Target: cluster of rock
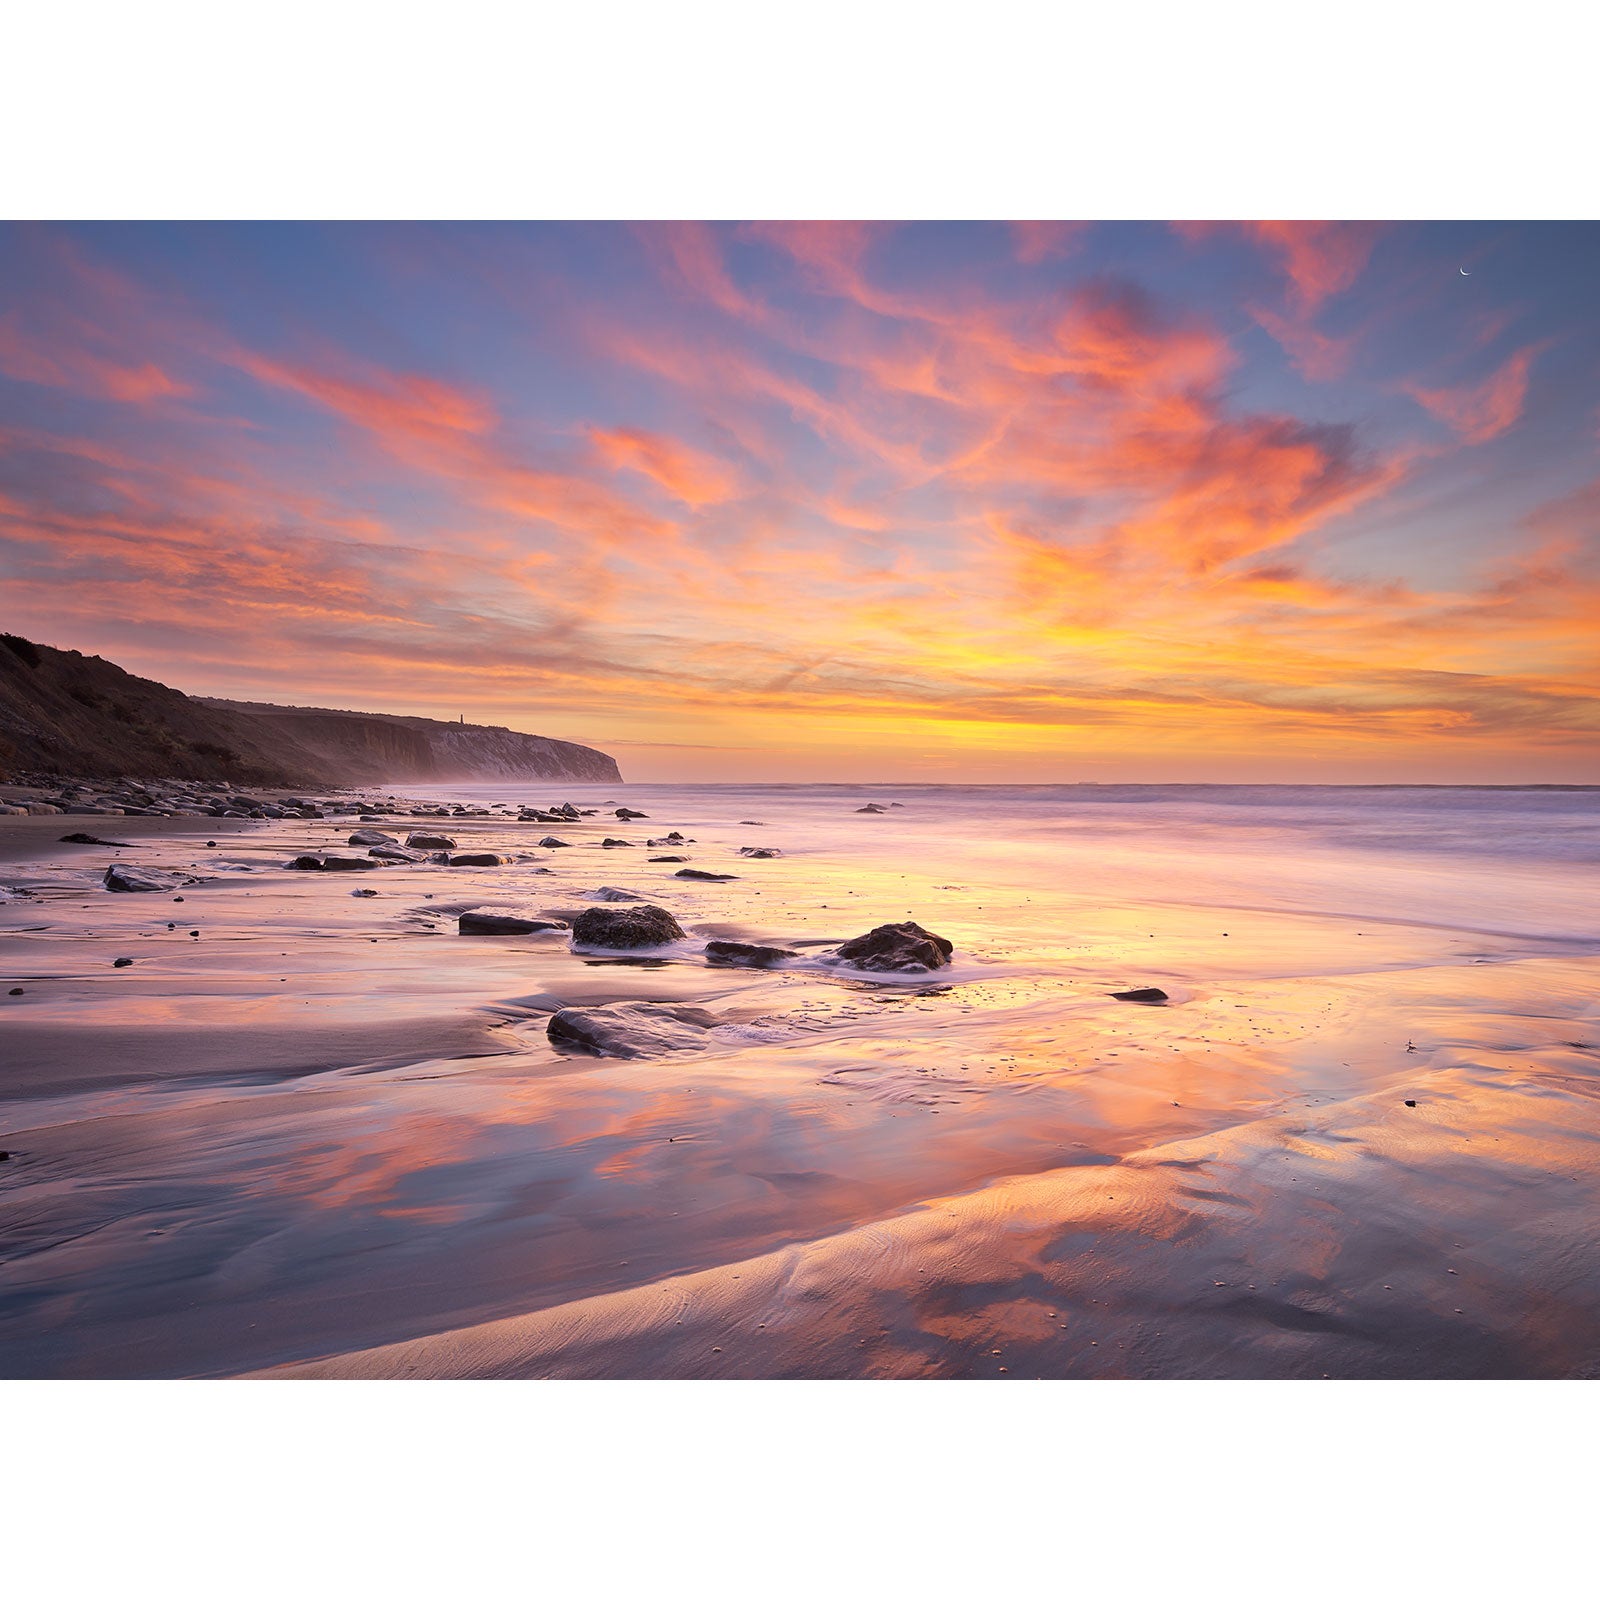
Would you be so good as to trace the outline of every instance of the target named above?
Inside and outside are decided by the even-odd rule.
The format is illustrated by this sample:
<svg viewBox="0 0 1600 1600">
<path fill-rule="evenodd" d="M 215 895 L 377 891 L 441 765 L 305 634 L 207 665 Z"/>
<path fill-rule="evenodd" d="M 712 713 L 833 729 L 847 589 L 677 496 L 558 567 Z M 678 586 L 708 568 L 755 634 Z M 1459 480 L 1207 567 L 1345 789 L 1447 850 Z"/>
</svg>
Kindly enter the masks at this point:
<svg viewBox="0 0 1600 1600">
<path fill-rule="evenodd" d="M 517 810 L 517 820 L 522 821 L 547 823 L 558 822 L 575 822 L 584 817 L 598 815 L 598 809 L 579 809 L 570 802 L 565 802 L 560 806 L 541 808 L 525 804 L 519 806 Z"/>
<path fill-rule="evenodd" d="M 579 809 L 569 801 L 548 809 L 500 802 L 490 806 L 443 802 L 419 803 L 392 796 L 369 798 L 344 796 L 315 798 L 268 796 L 222 781 L 203 783 L 125 779 L 114 782 L 38 784 L 45 791 L 38 798 L 0 805 L 0 815 L 108 815 L 235 818 L 261 820 L 317 820 L 329 817 L 358 816 L 362 821 L 396 817 L 425 818 L 511 818 L 526 821 L 576 821 L 599 814 L 597 808 Z M 616 814 L 626 820 L 645 815 L 621 807 Z"/>
<path fill-rule="evenodd" d="M 265 799 L 225 783 L 201 785 L 126 782 L 91 786 L 73 782 L 36 800 L 0 808 L 0 814 L 41 814 L 282 819 L 314 819 L 362 810 L 359 803 L 345 800 Z"/>
<path fill-rule="evenodd" d="M 532 861 L 530 856 L 513 857 L 496 852 L 482 851 L 457 852 L 455 840 L 449 836 L 415 831 L 409 834 L 404 845 L 396 837 L 375 829 L 359 829 L 348 836 L 347 845 L 352 848 L 366 847 L 367 857 L 349 857 L 327 852 L 304 852 L 285 865 L 292 870 L 346 871 L 377 867 L 382 864 L 432 864 L 456 867 L 496 867 L 510 864 L 513 860 Z"/>
</svg>

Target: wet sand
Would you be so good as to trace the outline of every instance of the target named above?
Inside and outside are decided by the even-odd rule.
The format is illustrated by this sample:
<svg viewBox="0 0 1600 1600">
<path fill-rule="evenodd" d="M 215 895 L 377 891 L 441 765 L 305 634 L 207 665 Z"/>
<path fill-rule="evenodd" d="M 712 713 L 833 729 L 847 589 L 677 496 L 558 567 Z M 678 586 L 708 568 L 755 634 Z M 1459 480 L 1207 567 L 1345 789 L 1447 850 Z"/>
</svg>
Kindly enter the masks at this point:
<svg viewBox="0 0 1600 1600">
<path fill-rule="evenodd" d="M 152 830 L 139 861 L 199 878 L 172 896 L 106 893 L 96 880 L 119 851 L 63 846 L 18 861 L 0 881 L 32 892 L 1 898 L 0 1149 L 0 1374 L 11 1376 L 1573 1376 L 1600 1372 L 1600 1072 L 1596 930 L 1534 928 L 1534 908 L 1587 892 L 1583 870 L 1396 855 L 1369 884 L 1370 858 L 1350 852 L 1266 862 L 1258 826 L 1203 876 L 1174 869 L 1189 847 L 1135 815 L 1122 848 L 1065 821 L 982 829 L 935 796 L 908 797 L 906 816 L 861 816 L 835 795 L 759 795 L 574 793 L 607 812 L 577 825 L 453 818 L 459 843 L 535 857 L 500 869 L 397 866 L 355 875 L 285 871 L 297 851 L 344 842 L 351 818 Z M 575 953 L 565 933 L 461 938 L 460 908 L 575 913 L 602 884 L 629 888 L 674 911 L 689 938 L 642 959 Z M 623 999 L 687 1001 L 723 1016 L 701 1049 L 630 1061 L 561 1053 L 544 1036 L 553 1010 Z M 909 915 L 956 942 L 953 966 L 921 982 L 854 975 L 819 959 L 830 942 Z M 801 958 L 771 972 L 707 966 L 706 938 L 795 942 Z M 676 879 L 643 841 L 677 827 L 695 866 L 739 875 L 727 884 Z M 1167 990 L 1167 1006 L 1124 1005 L 1110 991 L 1145 982 Z M 156 819 L 87 818 L 107 838 Z M 775 861 L 738 856 L 750 844 L 783 848 Z M 619 803 L 651 812 L 635 823 L 608 816 Z"/>
</svg>

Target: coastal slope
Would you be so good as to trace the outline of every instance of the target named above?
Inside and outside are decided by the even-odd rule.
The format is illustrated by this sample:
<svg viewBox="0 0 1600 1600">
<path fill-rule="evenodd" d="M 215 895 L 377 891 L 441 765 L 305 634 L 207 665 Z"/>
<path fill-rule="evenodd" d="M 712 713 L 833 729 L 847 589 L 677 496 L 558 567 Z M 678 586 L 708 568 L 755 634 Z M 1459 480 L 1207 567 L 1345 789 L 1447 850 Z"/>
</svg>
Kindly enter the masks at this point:
<svg viewBox="0 0 1600 1600">
<path fill-rule="evenodd" d="M 612 783 L 623 781 L 613 757 L 581 744 L 496 727 L 404 716 L 205 699 L 199 703 L 236 718 L 259 739 L 291 742 L 315 761 L 340 770 L 350 782 L 473 779 L 487 781 L 533 778 Z"/>
<path fill-rule="evenodd" d="M 192 697 L 159 682 L 135 676 L 106 660 L 0 633 L 0 778 L 23 772 L 51 772 L 86 777 L 168 777 L 290 786 L 342 785 L 416 780 L 459 781 L 535 778 L 608 783 L 623 781 L 613 757 L 583 745 L 500 728 L 384 714 L 280 706 Z"/>
</svg>

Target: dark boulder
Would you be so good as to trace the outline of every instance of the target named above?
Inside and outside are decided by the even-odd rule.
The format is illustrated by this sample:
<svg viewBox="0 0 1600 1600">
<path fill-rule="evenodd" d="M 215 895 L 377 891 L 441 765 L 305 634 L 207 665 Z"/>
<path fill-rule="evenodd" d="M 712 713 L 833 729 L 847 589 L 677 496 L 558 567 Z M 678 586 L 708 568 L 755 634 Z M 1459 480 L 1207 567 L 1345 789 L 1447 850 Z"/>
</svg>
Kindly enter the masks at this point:
<svg viewBox="0 0 1600 1600">
<path fill-rule="evenodd" d="M 569 842 L 548 835 L 537 841 L 542 848 L 565 848 L 570 847 Z"/>
<path fill-rule="evenodd" d="M 751 859 L 772 859 L 779 858 L 782 854 L 780 849 L 768 847 L 740 847 L 739 855 Z"/>
<path fill-rule="evenodd" d="M 647 814 L 640 811 L 630 809 L 626 807 L 618 807 L 613 814 L 620 820 L 647 819 Z"/>
<path fill-rule="evenodd" d="M 1164 1004 L 1169 998 L 1165 991 L 1155 987 L 1146 987 L 1111 993 L 1111 997 L 1119 1001 L 1149 1004 Z"/>
<path fill-rule="evenodd" d="M 602 847 L 606 848 L 629 847 L 633 847 L 631 842 L 625 840 L 609 837 L 602 839 Z"/>
<path fill-rule="evenodd" d="M 409 849 L 424 851 L 439 850 L 450 851 L 456 849 L 456 840 L 448 836 L 423 832 L 413 832 L 407 836 L 406 844 Z"/>
<path fill-rule="evenodd" d="M 881 805 L 874 803 L 870 803 L 856 809 L 858 813 L 863 813 L 880 814 L 885 812 L 887 808 Z"/>
<path fill-rule="evenodd" d="M 332 855 L 308 854 L 301 855 L 285 865 L 292 870 L 315 871 L 351 871 L 376 869 L 382 864 L 374 858 L 356 858 Z"/>
<path fill-rule="evenodd" d="M 708 1043 L 707 1033 L 720 1021 L 715 1014 L 698 1006 L 634 1001 L 589 1008 L 568 1007 L 554 1013 L 547 1026 L 547 1037 L 558 1047 L 596 1055 L 632 1059 L 674 1051 L 700 1049 Z"/>
<path fill-rule="evenodd" d="M 736 881 L 737 875 L 713 872 L 690 867 L 679 868 L 674 877 L 704 881 Z"/>
<path fill-rule="evenodd" d="M 705 954 L 712 964 L 770 968 L 783 960 L 791 958 L 797 953 L 789 949 L 732 941 L 715 940 L 707 942 Z"/>
<path fill-rule="evenodd" d="M 507 864 L 508 858 L 489 852 L 454 854 L 449 857 L 449 865 L 453 867 L 497 867 Z"/>
<path fill-rule="evenodd" d="M 925 971 L 948 965 L 953 951 L 951 942 L 926 930 L 912 920 L 903 923 L 882 925 L 864 935 L 840 945 L 836 953 L 840 959 L 864 970 L 877 971 Z"/>
<path fill-rule="evenodd" d="M 169 874 L 133 867 L 119 863 L 108 866 L 103 879 L 104 886 L 109 890 L 123 892 L 167 892 L 177 886 L 177 880 Z"/>
<path fill-rule="evenodd" d="M 564 923 L 555 921 L 523 918 L 514 916 L 481 912 L 467 912 L 461 914 L 458 921 L 458 933 L 465 935 L 493 934 L 520 935 L 566 927 Z"/>
<path fill-rule="evenodd" d="M 688 861 L 689 857 L 681 855 L 660 855 L 647 858 L 650 863 L 680 863 Z"/>
<path fill-rule="evenodd" d="M 574 944 L 605 948 L 629 949 L 666 944 L 684 938 L 684 931 L 670 912 L 659 906 L 645 904 L 621 909 L 591 908 L 580 914 L 572 924 Z"/>
<path fill-rule="evenodd" d="M 382 846 L 399 847 L 399 840 L 393 836 L 376 829 L 358 829 L 348 837 L 347 844 L 352 847 L 363 847 Z"/>
</svg>

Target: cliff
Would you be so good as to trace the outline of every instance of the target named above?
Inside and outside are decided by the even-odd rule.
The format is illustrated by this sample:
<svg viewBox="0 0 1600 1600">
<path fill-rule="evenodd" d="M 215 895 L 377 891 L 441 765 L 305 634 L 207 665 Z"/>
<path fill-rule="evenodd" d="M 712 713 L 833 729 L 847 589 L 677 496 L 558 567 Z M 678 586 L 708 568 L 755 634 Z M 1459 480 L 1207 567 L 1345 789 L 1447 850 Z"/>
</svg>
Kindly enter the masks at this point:
<svg viewBox="0 0 1600 1600">
<path fill-rule="evenodd" d="M 268 705 L 192 697 L 163 684 L 135 676 L 106 660 L 0 633 L 0 778 L 25 770 L 93 777 L 177 777 L 287 786 L 529 778 L 620 783 L 614 759 L 586 746 L 505 729 L 390 715 Z"/>
<path fill-rule="evenodd" d="M 206 699 L 201 704 L 235 715 L 261 737 L 289 740 L 316 759 L 362 775 L 346 781 L 560 779 L 604 783 L 622 782 L 615 759 L 591 747 L 499 727 L 445 722 L 426 718 Z"/>
</svg>

